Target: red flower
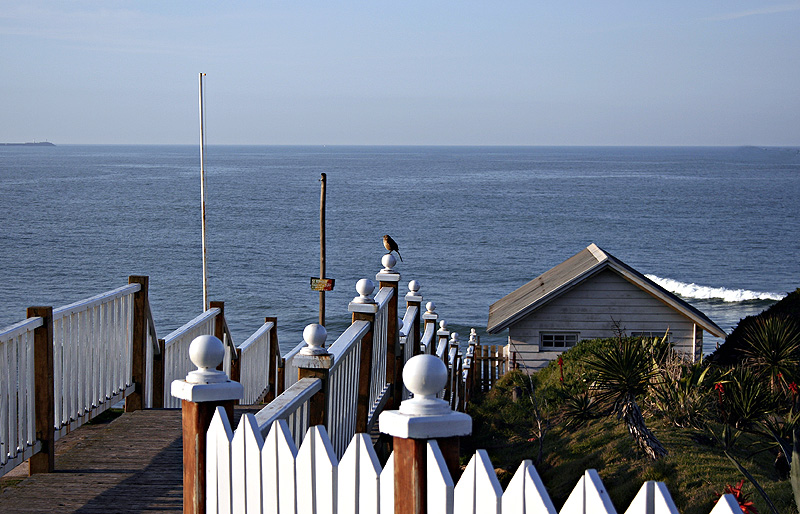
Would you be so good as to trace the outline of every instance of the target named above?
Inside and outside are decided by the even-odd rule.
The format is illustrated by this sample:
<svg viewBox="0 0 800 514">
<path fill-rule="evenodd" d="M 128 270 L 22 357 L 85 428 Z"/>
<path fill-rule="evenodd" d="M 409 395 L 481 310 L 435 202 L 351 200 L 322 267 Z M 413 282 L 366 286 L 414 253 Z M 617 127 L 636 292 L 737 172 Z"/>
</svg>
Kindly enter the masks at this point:
<svg viewBox="0 0 800 514">
<path fill-rule="evenodd" d="M 759 514 L 752 501 L 748 501 L 748 495 L 743 493 L 742 489 L 744 481 L 743 478 L 736 486 L 727 485 L 724 490 L 720 495 L 725 494 L 730 494 L 734 496 L 738 503 L 741 509 L 743 514 Z"/>
<path fill-rule="evenodd" d="M 788 386 L 789 390 L 791 391 L 793 395 L 797 395 L 798 393 L 798 386 L 795 382 L 791 382 Z"/>
</svg>

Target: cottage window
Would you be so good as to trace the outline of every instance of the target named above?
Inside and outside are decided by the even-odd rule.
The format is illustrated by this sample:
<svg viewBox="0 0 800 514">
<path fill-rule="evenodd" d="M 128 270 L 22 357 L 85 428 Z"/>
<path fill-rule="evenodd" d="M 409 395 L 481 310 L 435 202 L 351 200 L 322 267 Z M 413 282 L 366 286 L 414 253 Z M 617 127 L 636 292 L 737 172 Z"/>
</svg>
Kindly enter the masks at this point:
<svg viewBox="0 0 800 514">
<path fill-rule="evenodd" d="M 542 332 L 540 335 L 540 344 L 542 348 L 548 348 L 561 349 L 573 347 L 577 343 L 579 336 L 579 332 Z"/>
</svg>

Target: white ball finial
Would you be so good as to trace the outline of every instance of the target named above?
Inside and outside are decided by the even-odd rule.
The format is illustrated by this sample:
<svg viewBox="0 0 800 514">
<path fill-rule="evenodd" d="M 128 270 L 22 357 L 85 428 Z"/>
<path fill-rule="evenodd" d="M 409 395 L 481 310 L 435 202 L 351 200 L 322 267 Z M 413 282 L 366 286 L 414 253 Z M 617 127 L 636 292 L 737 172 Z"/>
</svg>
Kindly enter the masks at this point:
<svg viewBox="0 0 800 514">
<path fill-rule="evenodd" d="M 436 398 L 436 394 L 443 390 L 447 382 L 447 368 L 442 360 L 432 355 L 422 354 L 408 360 L 403 369 L 403 381 L 406 388 L 415 396 L 401 403 L 399 411 L 406 414 L 421 415 L 438 415 L 450 412 L 450 407 L 446 401 Z"/>
<path fill-rule="evenodd" d="M 453 345 L 458 346 L 459 344 L 459 336 L 457 332 L 452 332 L 451 335 L 450 339 L 450 343 L 451 347 Z"/>
<path fill-rule="evenodd" d="M 324 326 L 317 324 L 308 324 L 303 331 L 303 339 L 307 346 L 300 350 L 300 353 L 304 355 L 323 355 L 328 353 L 324 346 L 327 336 L 327 332 Z"/>
<path fill-rule="evenodd" d="M 448 323 L 444 320 L 441 320 L 439 323 L 440 330 L 446 330 L 447 324 Z"/>
<path fill-rule="evenodd" d="M 187 374 L 186 381 L 193 384 L 216 383 L 227 381 L 227 377 L 224 372 L 215 369 L 223 360 L 225 356 L 225 349 L 221 340 L 212 335 L 202 335 L 195 338 L 191 343 L 189 349 L 189 353 L 190 359 L 198 369 Z"/>
<path fill-rule="evenodd" d="M 408 289 L 412 294 L 416 295 L 420 289 L 421 285 L 418 280 L 411 280 L 408 285 Z"/>
<path fill-rule="evenodd" d="M 428 302 L 426 305 L 426 309 L 428 313 L 432 314 L 436 310 L 436 306 L 434 302 Z"/>
<path fill-rule="evenodd" d="M 384 267 L 385 268 L 381 271 L 385 273 L 390 272 L 394 272 L 393 268 L 397 264 L 397 260 L 392 253 L 387 253 L 382 257 L 381 262 Z"/>
<path fill-rule="evenodd" d="M 469 341 L 471 343 L 477 343 L 477 332 L 475 328 L 471 328 L 470 332 Z"/>
<path fill-rule="evenodd" d="M 374 301 L 369 295 L 374 291 L 375 287 L 374 282 L 368 279 L 360 279 L 356 284 L 356 290 L 360 296 L 354 298 L 353 301 L 355 303 L 374 303 Z"/>
</svg>

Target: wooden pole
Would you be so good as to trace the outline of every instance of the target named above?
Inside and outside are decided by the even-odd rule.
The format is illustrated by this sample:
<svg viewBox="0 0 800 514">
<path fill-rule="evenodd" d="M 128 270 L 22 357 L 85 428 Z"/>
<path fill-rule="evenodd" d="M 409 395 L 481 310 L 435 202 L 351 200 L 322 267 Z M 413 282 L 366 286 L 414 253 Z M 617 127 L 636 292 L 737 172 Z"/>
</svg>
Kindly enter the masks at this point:
<svg viewBox="0 0 800 514">
<path fill-rule="evenodd" d="M 270 402 L 282 392 L 282 390 L 279 391 L 278 367 L 278 361 L 281 357 L 280 352 L 277 333 L 277 317 L 265 317 L 265 323 L 274 323 L 270 332 L 270 351 L 267 360 L 267 369 L 269 389 L 264 400 L 266 404 Z"/>
<path fill-rule="evenodd" d="M 321 172 L 320 215 L 320 279 L 324 279 L 326 274 L 326 251 L 325 228 L 325 211 L 326 189 L 326 174 Z M 319 324 L 325 327 L 325 291 L 319 291 Z"/>
<path fill-rule="evenodd" d="M 53 333 L 53 307 L 29 307 L 27 311 L 27 317 L 43 317 L 43 325 L 34 331 L 34 391 L 35 427 L 36 439 L 40 441 L 42 446 L 41 451 L 30 458 L 29 463 L 29 474 L 53 472 L 54 468 L 54 455 L 55 433 L 54 425 L 55 411 L 54 384 Z"/>
</svg>

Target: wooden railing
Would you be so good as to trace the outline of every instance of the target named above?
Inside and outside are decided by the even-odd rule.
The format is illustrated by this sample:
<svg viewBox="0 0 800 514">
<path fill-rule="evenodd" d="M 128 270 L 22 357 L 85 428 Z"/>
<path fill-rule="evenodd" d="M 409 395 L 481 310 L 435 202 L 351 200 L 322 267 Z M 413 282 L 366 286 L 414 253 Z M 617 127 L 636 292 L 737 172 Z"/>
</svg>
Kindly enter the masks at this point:
<svg viewBox="0 0 800 514">
<path fill-rule="evenodd" d="M 278 420 L 285 422 L 288 433 L 294 438 L 297 445 L 302 441 L 302 437 L 311 425 L 311 398 L 322 390 L 322 380 L 315 378 L 306 378 L 297 381 L 274 400 L 254 415 L 255 425 L 262 437 L 266 438 L 268 432 L 273 423 Z"/>
<path fill-rule="evenodd" d="M 268 321 L 236 349 L 238 354 L 238 364 L 229 376 L 233 380 L 241 382 L 244 387 L 245 395 L 241 403 L 250 405 L 258 403 L 268 398 L 275 385 L 276 359 L 279 355 L 277 339 L 276 322 L 273 320 Z"/>
</svg>

